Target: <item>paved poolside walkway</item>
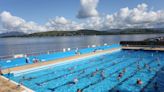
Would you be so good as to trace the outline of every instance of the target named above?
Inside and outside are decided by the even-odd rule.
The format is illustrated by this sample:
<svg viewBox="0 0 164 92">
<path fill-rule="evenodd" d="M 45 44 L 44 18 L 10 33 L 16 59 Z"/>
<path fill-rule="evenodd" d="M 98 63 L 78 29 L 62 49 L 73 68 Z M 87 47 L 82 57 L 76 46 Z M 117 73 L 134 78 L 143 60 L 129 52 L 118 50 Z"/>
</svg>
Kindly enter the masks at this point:
<svg viewBox="0 0 164 92">
<path fill-rule="evenodd" d="M 0 76 L 0 92 L 35 92 L 33 91 L 30 89 L 29 89 L 22 85 L 20 87 L 16 86 L 19 85 L 17 83 L 2 76 Z"/>
</svg>

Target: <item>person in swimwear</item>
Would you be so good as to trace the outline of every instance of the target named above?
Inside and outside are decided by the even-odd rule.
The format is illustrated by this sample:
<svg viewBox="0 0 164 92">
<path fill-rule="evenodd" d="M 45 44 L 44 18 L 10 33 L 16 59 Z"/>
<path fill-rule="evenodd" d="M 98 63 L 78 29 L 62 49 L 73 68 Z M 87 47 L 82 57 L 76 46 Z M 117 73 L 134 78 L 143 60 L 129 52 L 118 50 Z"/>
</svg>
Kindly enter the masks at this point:
<svg viewBox="0 0 164 92">
<path fill-rule="evenodd" d="M 119 80 L 122 78 L 123 74 L 124 73 L 120 72 L 117 78 Z"/>
<path fill-rule="evenodd" d="M 123 72 L 123 74 L 126 72 L 126 68 L 124 68 L 122 72 Z"/>
<path fill-rule="evenodd" d="M 82 90 L 81 89 L 77 89 L 77 92 L 82 92 Z"/>
<path fill-rule="evenodd" d="M 67 83 L 68 84 L 70 85 L 75 84 L 79 81 L 78 80 L 76 77 L 74 80 Z"/>
<path fill-rule="evenodd" d="M 71 67 L 67 69 L 70 71 L 74 70 L 74 68 L 76 67 Z"/>
<path fill-rule="evenodd" d="M 95 76 L 97 74 L 98 70 L 97 68 L 96 71 L 92 73 L 91 77 Z"/>
<path fill-rule="evenodd" d="M 159 87 L 158 88 L 158 83 L 156 81 L 153 86 L 155 91 L 158 91 Z"/>
<path fill-rule="evenodd" d="M 105 79 L 104 71 L 102 71 L 101 74 L 102 79 Z"/>
<path fill-rule="evenodd" d="M 142 81 L 143 80 L 137 79 L 136 84 L 138 85 L 142 85 L 143 84 Z"/>
</svg>

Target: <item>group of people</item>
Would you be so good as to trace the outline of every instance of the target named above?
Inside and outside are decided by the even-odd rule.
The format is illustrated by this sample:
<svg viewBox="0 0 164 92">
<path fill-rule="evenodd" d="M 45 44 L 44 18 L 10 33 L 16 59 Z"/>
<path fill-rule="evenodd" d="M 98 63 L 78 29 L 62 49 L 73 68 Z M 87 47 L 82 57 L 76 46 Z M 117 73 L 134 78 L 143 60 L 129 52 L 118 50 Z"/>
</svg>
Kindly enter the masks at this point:
<svg viewBox="0 0 164 92">
<path fill-rule="evenodd" d="M 147 64 L 144 64 L 144 68 L 145 68 L 150 72 L 154 71 L 153 70 L 153 68 Z M 137 79 L 136 84 L 138 85 L 142 85 L 143 83 L 141 79 Z M 158 83 L 156 81 L 153 85 L 154 89 L 157 90 L 158 90 Z M 157 62 L 157 66 L 160 66 L 161 65 L 160 62 L 159 58 L 156 58 L 155 61 Z M 141 70 L 140 69 L 142 68 L 138 65 L 140 64 L 137 64 L 137 69 Z M 152 55 L 153 57 L 153 54 Z"/>
<path fill-rule="evenodd" d="M 35 57 L 36 58 L 33 58 L 32 62 L 35 63 L 37 63 L 41 61 Z M 25 57 L 25 61 L 28 65 L 30 63 L 30 59 L 27 57 L 26 59 Z"/>
</svg>

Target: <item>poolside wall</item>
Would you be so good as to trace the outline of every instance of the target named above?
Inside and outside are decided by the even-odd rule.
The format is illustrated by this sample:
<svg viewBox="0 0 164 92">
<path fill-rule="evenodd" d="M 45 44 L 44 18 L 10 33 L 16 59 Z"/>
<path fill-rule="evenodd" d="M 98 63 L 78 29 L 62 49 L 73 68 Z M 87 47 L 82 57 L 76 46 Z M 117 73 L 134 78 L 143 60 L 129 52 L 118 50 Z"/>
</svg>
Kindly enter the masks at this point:
<svg viewBox="0 0 164 92">
<path fill-rule="evenodd" d="M 2 63 L 4 63 L 4 67 L 5 66 L 12 64 L 13 64 L 13 67 L 7 67 L 9 68 L 5 67 L 3 70 L 3 73 L 9 73 L 9 72 L 21 70 L 25 68 L 31 68 L 36 66 L 37 65 L 42 66 L 47 64 L 51 64 L 55 63 L 50 61 L 60 62 L 59 61 L 61 62 L 62 59 L 62 61 L 69 60 L 71 58 L 77 58 L 77 56 L 80 57 L 84 55 L 85 56 L 89 54 L 97 54 L 92 52 L 96 49 L 97 49 L 97 52 L 107 51 L 114 48 L 118 48 L 121 46 L 117 44 L 113 44 L 115 45 L 104 46 L 100 46 L 95 48 L 91 48 L 81 49 L 80 52 L 81 54 L 79 55 L 75 54 L 75 51 L 63 52 L 58 52 L 51 55 L 49 53 L 48 55 L 44 55 L 37 56 L 39 59 L 43 57 L 40 57 L 43 56 L 44 58 L 47 59 L 48 62 L 44 61 L 36 63 L 33 63 L 27 64 L 24 62 L 26 61 L 21 58 L 16 62 L 15 61 L 7 62 L 6 61 Z M 49 59 L 49 57 L 51 58 L 55 57 L 55 59 Z M 70 55 L 67 54 L 70 53 L 74 53 Z M 20 61 L 20 63 L 22 64 L 18 65 Z M 45 58 L 44 56 L 48 56 L 46 57 Z M 33 57 L 35 56 L 30 56 Z"/>
</svg>

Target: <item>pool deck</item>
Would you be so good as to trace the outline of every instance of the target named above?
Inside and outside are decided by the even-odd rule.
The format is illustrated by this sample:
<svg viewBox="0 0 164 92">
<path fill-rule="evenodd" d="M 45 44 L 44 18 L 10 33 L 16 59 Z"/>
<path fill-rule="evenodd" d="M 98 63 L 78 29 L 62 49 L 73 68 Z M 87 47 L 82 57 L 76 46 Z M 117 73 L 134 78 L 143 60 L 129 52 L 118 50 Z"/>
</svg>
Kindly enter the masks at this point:
<svg viewBox="0 0 164 92">
<path fill-rule="evenodd" d="M 98 51 L 85 54 L 78 55 L 64 58 L 59 59 L 46 62 L 39 62 L 34 64 L 30 64 L 22 66 L 11 68 L 3 70 L 1 71 L 5 74 L 10 73 L 8 72 L 13 72 L 31 69 L 38 67 L 55 64 L 59 64 L 59 63 L 68 61 L 68 62 L 72 60 L 82 59 L 85 58 L 101 54 L 109 53 L 113 53 L 112 52 L 120 50 L 122 48 L 113 48 L 113 49 Z M 21 85 L 19 89 L 17 87 L 18 83 L 14 82 L 15 81 L 9 80 L 9 79 L 2 76 L 0 76 L 0 92 L 34 92 L 34 91 L 22 85 Z"/>
<path fill-rule="evenodd" d="M 9 80 L 9 79 L 2 76 L 0 76 L 0 92 L 34 92 L 34 91 L 22 85 L 18 87 L 18 83 L 14 82 L 15 81 Z"/>
<path fill-rule="evenodd" d="M 162 48 L 154 47 L 136 47 L 128 46 L 130 47 L 126 46 L 122 46 L 122 49 L 131 50 L 146 50 L 159 51 L 164 51 L 164 46 L 163 48 L 161 47 Z"/>
</svg>

